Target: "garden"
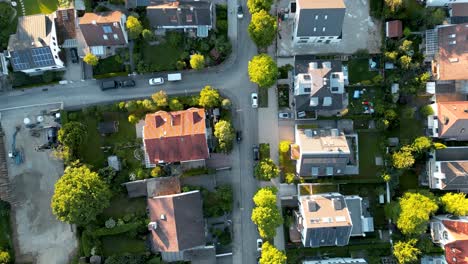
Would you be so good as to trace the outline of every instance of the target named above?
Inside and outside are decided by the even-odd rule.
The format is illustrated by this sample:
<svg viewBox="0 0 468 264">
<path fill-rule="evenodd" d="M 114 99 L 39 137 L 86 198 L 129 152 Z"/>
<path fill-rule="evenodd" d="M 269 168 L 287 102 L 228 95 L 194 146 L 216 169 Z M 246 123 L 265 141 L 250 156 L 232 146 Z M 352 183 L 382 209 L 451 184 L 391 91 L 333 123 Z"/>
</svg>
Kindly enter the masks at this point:
<svg viewBox="0 0 468 264">
<path fill-rule="evenodd" d="M 7 202 L 0 200 L 0 263 L 14 263 L 14 252 L 13 241 L 10 219 L 10 210 L 11 210 L 10 206 Z"/>
<path fill-rule="evenodd" d="M 98 64 L 93 67 L 93 77 L 97 79 L 108 78 L 118 76 L 126 76 L 130 72 L 129 57 L 129 53 L 127 48 L 122 48 L 117 50 L 116 51 L 116 55 L 112 56 L 102 59 L 100 59 Z"/>
<path fill-rule="evenodd" d="M 15 15 L 15 9 L 12 8 L 9 3 L 5 2 L 0 2 L 0 50 L 6 50 L 8 43 L 10 35 L 15 33 L 16 31 L 17 23 L 17 19 Z"/>
<path fill-rule="evenodd" d="M 351 84 L 357 84 L 366 81 L 368 82 L 373 80 L 375 77 L 379 75 L 379 71 L 371 71 L 369 65 L 369 60 L 368 56 L 364 57 L 364 58 L 360 56 L 358 58 L 354 58 L 350 59 L 347 63 L 348 68 L 349 82 Z"/>
</svg>

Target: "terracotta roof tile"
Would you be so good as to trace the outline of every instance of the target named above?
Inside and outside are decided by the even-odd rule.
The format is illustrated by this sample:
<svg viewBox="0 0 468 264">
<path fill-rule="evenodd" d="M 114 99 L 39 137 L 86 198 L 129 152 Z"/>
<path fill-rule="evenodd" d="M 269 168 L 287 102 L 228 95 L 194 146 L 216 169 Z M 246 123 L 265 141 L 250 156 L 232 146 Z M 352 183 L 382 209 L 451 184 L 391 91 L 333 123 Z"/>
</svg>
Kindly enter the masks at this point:
<svg viewBox="0 0 468 264">
<path fill-rule="evenodd" d="M 468 101 L 456 101 L 454 102 L 442 102 L 438 103 L 438 109 L 439 131 L 439 137 L 444 138 L 454 138 L 457 140 L 468 140 Z"/>
<path fill-rule="evenodd" d="M 91 13 L 87 13 L 80 19 L 79 24 L 82 34 L 88 46 L 123 46 L 127 44 L 127 41 L 123 31 L 125 26 L 121 24 L 121 19 L 124 14 L 119 11 L 111 11 L 113 12 Z"/>
<path fill-rule="evenodd" d="M 443 220 L 442 222 L 446 228 L 450 232 L 450 236 L 454 239 L 454 241 L 446 244 L 445 247 L 446 261 L 450 264 L 468 263 L 468 222 L 462 221 Z"/>
<path fill-rule="evenodd" d="M 436 59 L 439 66 L 438 69 L 438 78 L 441 80 L 461 80 L 468 79 L 468 41 L 467 37 L 468 33 L 468 23 L 454 25 L 438 28 L 438 42 L 439 48 L 438 55 Z"/>
<path fill-rule="evenodd" d="M 391 38 L 397 38 L 402 37 L 402 22 L 399 20 L 392 20 L 394 21 L 390 21 L 386 22 L 386 37 Z"/>
</svg>

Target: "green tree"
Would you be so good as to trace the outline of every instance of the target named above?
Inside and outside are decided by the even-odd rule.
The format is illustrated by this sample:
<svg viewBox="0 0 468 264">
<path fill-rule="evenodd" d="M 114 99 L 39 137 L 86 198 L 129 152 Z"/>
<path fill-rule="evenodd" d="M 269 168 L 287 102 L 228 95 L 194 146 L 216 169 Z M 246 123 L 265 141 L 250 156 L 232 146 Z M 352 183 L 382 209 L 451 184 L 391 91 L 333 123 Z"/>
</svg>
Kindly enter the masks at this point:
<svg viewBox="0 0 468 264">
<path fill-rule="evenodd" d="M 432 141 L 429 137 L 425 137 L 423 136 L 415 139 L 412 145 L 412 149 L 417 152 L 420 153 L 432 147 Z"/>
<path fill-rule="evenodd" d="M 261 257 L 259 263 L 260 264 L 286 264 L 287 258 L 284 252 L 281 251 L 276 248 L 267 241 L 262 245 L 262 248 Z"/>
<path fill-rule="evenodd" d="M 464 216 L 468 215 L 468 199 L 466 198 L 466 194 L 462 193 L 446 193 L 440 199 L 445 211 L 456 216 Z"/>
<path fill-rule="evenodd" d="M 443 149 L 447 148 L 446 145 L 442 144 L 444 143 L 434 142 L 436 143 L 433 143 L 434 148 L 437 149 Z"/>
<path fill-rule="evenodd" d="M 271 159 L 265 159 L 261 161 L 255 166 L 254 173 L 257 178 L 263 180 L 270 180 L 270 179 L 278 177 L 280 172 L 279 168 L 276 165 Z"/>
<path fill-rule="evenodd" d="M 179 70 L 183 70 L 186 66 L 186 62 L 182 60 L 180 60 L 176 62 L 176 69 Z"/>
<path fill-rule="evenodd" d="M 396 222 L 397 226 L 404 235 L 419 235 L 425 232 L 430 219 L 430 216 L 437 211 L 438 207 L 435 197 L 431 193 L 427 192 L 407 192 L 400 198 L 399 203 L 399 207 L 400 213 Z"/>
<path fill-rule="evenodd" d="M 394 152 L 392 155 L 392 163 L 395 168 L 400 169 L 405 169 L 409 168 L 414 165 L 415 160 L 413 155 L 411 151 L 405 150 L 399 150 L 401 151 Z"/>
<path fill-rule="evenodd" d="M 127 18 L 126 25 L 129 37 L 132 39 L 135 39 L 139 37 L 143 30 L 143 26 L 142 26 L 140 21 L 136 17 L 132 16 L 130 16 Z"/>
<path fill-rule="evenodd" d="M 218 140 L 218 145 L 221 151 L 226 152 L 228 152 L 232 147 L 233 141 L 235 137 L 234 129 L 233 128 L 231 123 L 225 120 L 221 120 L 215 124 L 214 129 L 214 134 L 215 136 Z"/>
<path fill-rule="evenodd" d="M 288 172 L 289 173 L 285 173 L 284 178 L 286 183 L 290 184 L 294 183 L 294 182 L 296 179 L 296 175 L 294 173 Z"/>
<path fill-rule="evenodd" d="M 137 118 L 134 114 L 130 114 L 128 117 L 128 119 L 129 123 L 133 124 L 137 124 L 139 121 L 138 116 Z"/>
<path fill-rule="evenodd" d="M 233 193 L 232 188 L 228 185 L 223 185 L 216 188 L 215 192 L 202 191 L 204 203 L 203 204 L 204 209 L 204 213 L 206 217 L 218 217 L 223 215 L 232 211 L 233 197 Z"/>
<path fill-rule="evenodd" d="M 58 0 L 58 7 L 63 8 L 68 8 L 70 5 L 70 1 L 68 0 Z"/>
<path fill-rule="evenodd" d="M 432 115 L 434 115 L 434 111 L 432 107 L 430 105 L 426 105 L 420 108 L 420 113 L 425 117 Z"/>
<path fill-rule="evenodd" d="M 275 62 L 271 57 L 266 54 L 259 54 L 261 55 L 254 56 L 251 61 L 250 60 L 248 66 L 248 70 L 250 81 L 259 85 L 259 87 L 264 87 L 264 88 L 272 86 L 276 82 L 278 75 L 278 70 L 277 66 Z"/>
<path fill-rule="evenodd" d="M 151 96 L 153 101 L 156 105 L 158 107 L 163 108 L 168 106 L 168 98 L 167 93 L 162 90 L 156 93 L 155 93 Z"/>
<path fill-rule="evenodd" d="M 290 148 L 291 142 L 287 140 L 282 140 L 284 141 L 281 141 L 279 145 L 279 149 L 281 153 L 286 153 L 288 152 Z"/>
<path fill-rule="evenodd" d="M 83 61 L 89 65 L 94 66 L 96 66 L 99 62 L 99 58 L 95 55 L 91 53 L 87 53 L 83 59 Z"/>
<path fill-rule="evenodd" d="M 391 175 L 387 173 L 383 173 L 381 176 L 382 178 L 385 182 L 389 182 L 391 179 Z"/>
<path fill-rule="evenodd" d="M 276 36 L 277 32 L 277 24 L 276 19 L 272 16 L 265 10 L 261 10 L 252 15 L 252 19 L 248 27 L 248 31 L 250 36 L 254 42 L 258 47 L 268 47 L 272 43 Z"/>
<path fill-rule="evenodd" d="M 409 40 L 404 40 L 400 46 L 399 45 L 399 50 L 403 52 L 407 52 L 412 49 L 413 42 Z"/>
<path fill-rule="evenodd" d="M 109 206 L 111 195 L 108 185 L 101 179 L 97 173 L 92 172 L 87 166 L 83 165 L 78 167 L 67 167 L 64 172 L 64 175 L 56 182 L 51 204 L 53 214 L 60 220 L 66 222 L 83 226 L 96 219 L 96 216 Z"/>
<path fill-rule="evenodd" d="M 230 109 L 232 105 L 231 101 L 227 98 L 224 98 L 221 103 L 221 105 L 223 109 L 228 110 Z"/>
<path fill-rule="evenodd" d="M 205 66 L 205 59 L 203 55 L 199 54 L 193 54 L 190 59 L 190 65 L 192 69 L 199 70 L 204 68 Z"/>
<path fill-rule="evenodd" d="M 398 56 L 398 52 L 396 51 L 388 51 L 384 53 L 385 58 L 390 61 L 394 62 L 396 61 Z"/>
<path fill-rule="evenodd" d="M 151 176 L 154 177 L 159 177 L 163 175 L 164 174 L 162 168 L 159 166 L 154 167 L 151 171 Z"/>
<path fill-rule="evenodd" d="M 389 9 L 391 13 L 395 13 L 402 5 L 403 4 L 403 0 L 385 0 L 385 4 Z"/>
<path fill-rule="evenodd" d="M 263 207 L 276 207 L 277 197 L 276 198 L 277 189 L 273 187 L 265 187 L 257 190 L 256 194 L 254 195 L 253 200 L 256 206 Z"/>
<path fill-rule="evenodd" d="M 178 99 L 174 98 L 169 101 L 169 109 L 172 111 L 176 111 L 183 110 L 184 106 L 183 105 Z"/>
<path fill-rule="evenodd" d="M 58 132 L 58 141 L 65 146 L 69 148 L 72 153 L 75 154 L 79 147 L 86 140 L 87 136 L 87 130 L 85 125 L 79 122 L 71 121 L 62 126 Z"/>
<path fill-rule="evenodd" d="M 402 56 L 401 56 L 399 60 L 400 64 L 403 69 L 409 69 L 411 65 L 412 59 L 410 56 L 404 55 Z"/>
<path fill-rule="evenodd" d="M 421 252 L 416 246 L 417 240 L 415 239 L 411 239 L 407 241 L 399 241 L 394 244 L 393 249 L 393 253 L 399 264 L 404 264 L 416 262 L 418 260 L 418 256 L 419 254 L 420 256 Z"/>
<path fill-rule="evenodd" d="M 221 97 L 218 91 L 219 90 L 217 90 L 210 86 L 206 86 L 200 91 L 199 104 L 199 105 L 205 108 L 212 108 L 217 107 L 219 106 L 221 101 Z"/>
<path fill-rule="evenodd" d="M 255 207 L 252 212 L 251 220 L 257 225 L 259 232 L 260 236 L 263 238 L 271 239 L 275 237 L 276 233 L 276 228 L 282 224 L 283 220 L 277 207 Z"/>
<path fill-rule="evenodd" d="M 11 263 L 11 258 L 9 252 L 5 251 L 1 250 L 3 251 L 0 251 L 0 264 L 7 264 Z"/>
<path fill-rule="evenodd" d="M 148 42 L 153 40 L 154 38 L 154 34 L 151 30 L 145 29 L 143 29 L 141 34 L 144 39 L 144 40 L 148 41 Z"/>
<path fill-rule="evenodd" d="M 273 2 L 273 0 L 247 0 L 247 6 L 251 14 L 257 13 L 258 12 L 262 10 L 269 11 Z"/>
<path fill-rule="evenodd" d="M 15 14 L 16 14 L 15 10 L 12 8 L 8 2 L 0 2 L 0 50 L 6 49 L 8 45 L 8 42 L 10 35 L 15 33 L 16 31 L 16 26 L 11 26 L 15 18 Z"/>
</svg>

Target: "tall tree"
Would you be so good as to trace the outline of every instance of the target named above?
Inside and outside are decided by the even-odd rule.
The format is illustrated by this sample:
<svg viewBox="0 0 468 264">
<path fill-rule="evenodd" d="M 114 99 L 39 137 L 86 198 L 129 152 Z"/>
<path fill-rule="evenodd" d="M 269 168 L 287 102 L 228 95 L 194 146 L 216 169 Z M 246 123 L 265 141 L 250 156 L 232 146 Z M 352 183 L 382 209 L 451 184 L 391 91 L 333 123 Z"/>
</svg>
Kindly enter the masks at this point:
<svg viewBox="0 0 468 264">
<path fill-rule="evenodd" d="M 266 54 L 259 54 L 261 55 L 254 56 L 251 61 L 250 60 L 248 66 L 248 70 L 250 81 L 259 85 L 259 87 L 264 87 L 264 88 L 272 86 L 276 82 L 278 75 L 278 70 L 277 66 L 275 62 L 271 57 Z"/>
<path fill-rule="evenodd" d="M 255 207 L 252 212 L 251 220 L 257 225 L 259 232 L 260 236 L 263 238 L 271 239 L 275 237 L 276 233 L 276 228 L 282 224 L 283 220 L 277 207 Z"/>
<path fill-rule="evenodd" d="M 399 264 L 404 264 L 416 262 L 418 260 L 418 256 L 419 254 L 420 256 L 421 252 L 418 248 L 416 248 L 417 239 L 412 239 L 405 242 L 406 241 L 399 241 L 394 244 L 393 249 L 393 253 Z"/>
<path fill-rule="evenodd" d="M 203 55 L 199 54 L 193 54 L 190 59 L 190 65 L 192 69 L 199 70 L 204 68 L 205 64 L 205 59 Z"/>
<path fill-rule="evenodd" d="M 385 3 L 387 7 L 388 7 L 391 12 L 392 13 L 396 12 L 402 5 L 403 4 L 403 0 L 385 0 Z"/>
<path fill-rule="evenodd" d="M 85 141 L 87 137 L 87 133 L 86 126 L 80 122 L 72 121 L 63 125 L 58 132 L 58 141 L 65 146 L 69 148 L 72 154 L 76 154 L 76 152 L 80 145 Z"/>
<path fill-rule="evenodd" d="M 403 69 L 409 69 L 411 65 L 412 59 L 411 57 L 407 55 L 402 55 L 404 56 L 401 56 L 399 60 L 400 64 Z"/>
<path fill-rule="evenodd" d="M 143 26 L 142 26 L 140 21 L 136 17 L 132 16 L 130 16 L 127 18 L 126 25 L 128 32 L 128 34 L 131 39 L 135 39 L 139 37 L 143 30 Z"/>
<path fill-rule="evenodd" d="M 154 39 L 154 34 L 151 30 L 147 29 L 143 29 L 141 34 L 144 39 L 144 40 L 149 41 L 150 41 Z"/>
<path fill-rule="evenodd" d="M 183 105 L 178 99 L 174 98 L 169 101 L 169 109 L 172 111 L 176 111 L 183 110 L 184 106 Z"/>
<path fill-rule="evenodd" d="M 281 153 L 286 153 L 288 152 L 290 148 L 291 142 L 287 140 L 282 140 L 284 141 L 281 141 L 279 145 L 279 149 Z"/>
<path fill-rule="evenodd" d="M 254 42 L 258 47 L 268 47 L 272 43 L 276 36 L 277 32 L 277 23 L 275 18 L 269 14 L 265 10 L 261 10 L 252 15 L 252 19 L 248 27 L 248 31 L 250 36 Z"/>
<path fill-rule="evenodd" d="M 466 198 L 466 194 L 462 193 L 445 193 L 441 198 L 441 202 L 443 206 L 445 211 L 451 214 L 458 216 L 464 216 L 468 215 L 468 199 Z"/>
<path fill-rule="evenodd" d="M 111 194 L 107 185 L 99 176 L 96 172 L 92 172 L 87 166 L 83 165 L 78 167 L 67 167 L 64 172 L 64 175 L 56 182 L 51 204 L 53 214 L 60 220 L 66 222 L 83 226 L 96 219 L 96 216 L 109 206 L 109 202 Z"/>
<path fill-rule="evenodd" d="M 263 180 L 270 180 L 279 176 L 280 171 L 279 169 L 273 161 L 274 160 L 268 159 L 264 159 L 257 164 L 254 170 L 254 173 L 257 178 Z"/>
<path fill-rule="evenodd" d="M 276 207 L 277 198 L 276 195 L 277 191 L 276 188 L 272 187 L 263 187 L 265 188 L 260 188 L 256 193 L 253 198 L 253 200 L 256 206 L 263 207 Z"/>
<path fill-rule="evenodd" d="M 87 64 L 92 66 L 96 66 L 99 62 L 99 58 L 95 55 L 91 53 L 87 53 L 83 59 L 83 61 Z"/>
<path fill-rule="evenodd" d="M 230 151 L 232 147 L 233 139 L 234 141 L 235 135 L 234 130 L 230 122 L 229 122 L 225 120 L 221 120 L 215 124 L 214 129 L 214 134 L 215 136 L 218 140 L 218 145 L 221 151 L 226 152 Z"/>
<path fill-rule="evenodd" d="M 402 52 L 406 52 L 410 50 L 411 50 L 413 43 L 412 41 L 408 40 L 404 40 L 400 46 L 399 45 L 399 50 L 404 51 Z"/>
<path fill-rule="evenodd" d="M 397 226 L 404 235 L 417 235 L 421 234 L 425 232 L 431 215 L 437 211 L 438 207 L 437 203 L 434 196 L 428 192 L 407 192 L 400 198 L 399 203 L 399 207 L 400 213 L 397 220 Z"/>
<path fill-rule="evenodd" d="M 168 98 L 167 93 L 162 90 L 156 93 L 155 93 L 151 96 L 153 101 L 156 105 L 158 107 L 163 108 L 168 106 Z"/>
<path fill-rule="evenodd" d="M 247 6 L 251 14 L 257 13 L 258 12 L 262 10 L 269 11 L 273 2 L 273 0 L 247 0 Z"/>
<path fill-rule="evenodd" d="M 414 165 L 415 160 L 413 155 L 411 151 L 407 150 L 399 150 L 401 151 L 394 152 L 392 155 L 392 163 L 395 168 L 400 169 L 405 169 L 409 168 Z"/>
<path fill-rule="evenodd" d="M 420 153 L 432 147 L 432 140 L 428 137 L 426 137 L 422 136 L 424 137 L 419 137 L 415 139 L 412 145 L 412 149 L 417 152 Z"/>
<path fill-rule="evenodd" d="M 218 91 L 211 86 L 206 86 L 200 91 L 199 104 L 199 105 L 205 108 L 210 108 L 217 107 L 220 105 L 221 101 L 221 97 Z"/>
<path fill-rule="evenodd" d="M 262 252 L 261 257 L 259 263 L 262 264 L 285 264 L 287 260 L 285 253 L 279 250 L 272 245 L 271 246 L 270 242 L 266 241 L 262 246 Z"/>
</svg>

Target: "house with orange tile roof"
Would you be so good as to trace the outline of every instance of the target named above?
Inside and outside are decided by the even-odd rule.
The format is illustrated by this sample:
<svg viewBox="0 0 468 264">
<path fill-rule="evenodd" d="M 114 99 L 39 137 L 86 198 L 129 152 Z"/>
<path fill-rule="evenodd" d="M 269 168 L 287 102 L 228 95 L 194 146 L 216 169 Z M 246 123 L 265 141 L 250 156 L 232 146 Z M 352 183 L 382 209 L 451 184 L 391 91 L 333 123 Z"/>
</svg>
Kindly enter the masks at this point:
<svg viewBox="0 0 468 264">
<path fill-rule="evenodd" d="M 205 109 L 191 108 L 187 110 L 169 112 L 163 111 L 159 111 L 155 113 L 146 115 L 142 133 L 145 156 L 146 167 L 154 167 L 158 164 L 175 163 L 188 163 L 197 164 L 198 167 L 205 165 L 205 161 L 209 156 L 209 152 L 207 140 L 206 124 Z"/>
<path fill-rule="evenodd" d="M 445 258 L 448 264 L 468 263 L 468 217 L 457 217 L 446 215 L 440 215 L 432 217 L 430 225 L 432 239 L 434 243 L 442 247 L 445 251 Z"/>
<path fill-rule="evenodd" d="M 468 141 L 468 101 L 451 101 L 446 102 L 440 102 L 432 105 L 435 114 L 428 117 L 428 125 L 429 131 L 432 137 L 455 141 Z"/>
</svg>

